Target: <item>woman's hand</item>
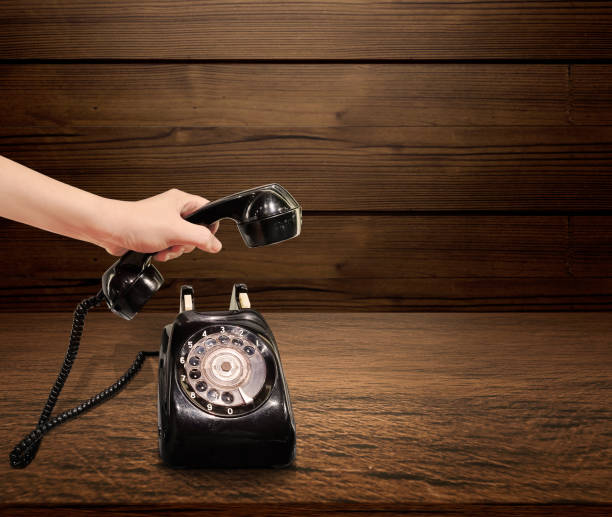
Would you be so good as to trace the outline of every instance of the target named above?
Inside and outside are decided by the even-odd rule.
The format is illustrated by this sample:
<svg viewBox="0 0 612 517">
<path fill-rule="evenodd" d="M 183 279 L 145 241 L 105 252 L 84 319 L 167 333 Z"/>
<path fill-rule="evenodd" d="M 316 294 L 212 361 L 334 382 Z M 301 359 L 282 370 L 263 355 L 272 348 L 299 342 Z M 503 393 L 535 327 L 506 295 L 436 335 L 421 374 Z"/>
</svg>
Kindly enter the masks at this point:
<svg viewBox="0 0 612 517">
<path fill-rule="evenodd" d="M 155 258 L 161 261 L 169 260 L 198 248 L 211 253 L 217 253 L 222 245 L 214 235 L 218 227 L 217 223 L 209 227 L 188 223 L 182 216 L 187 216 L 209 202 L 204 198 L 173 189 L 153 197 L 134 202 L 120 201 L 102 197 L 61 182 L 37 172 L 0 155 L 0 216 L 62 235 L 92 243 L 104 248 L 113 255 L 120 255 L 129 250 L 147 253 L 156 253 Z"/>
<path fill-rule="evenodd" d="M 116 208 L 109 221 L 114 226 L 107 229 L 107 238 L 101 237 L 101 244 L 111 255 L 121 255 L 129 250 L 147 253 L 156 252 L 155 259 L 161 261 L 174 259 L 197 248 L 210 253 L 217 253 L 221 248 L 221 243 L 214 235 L 218 228 L 218 222 L 208 227 L 187 222 L 184 218 L 209 202 L 207 199 L 178 190 L 172 189 L 161 194 L 135 202 L 116 201 Z"/>
</svg>

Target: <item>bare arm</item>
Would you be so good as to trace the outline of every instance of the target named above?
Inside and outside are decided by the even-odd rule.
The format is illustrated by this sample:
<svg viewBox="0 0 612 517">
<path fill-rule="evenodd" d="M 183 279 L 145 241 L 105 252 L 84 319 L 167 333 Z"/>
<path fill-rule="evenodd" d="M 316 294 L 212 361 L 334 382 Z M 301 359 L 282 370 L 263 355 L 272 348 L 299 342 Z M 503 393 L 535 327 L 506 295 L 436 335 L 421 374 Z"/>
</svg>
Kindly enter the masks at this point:
<svg viewBox="0 0 612 517">
<path fill-rule="evenodd" d="M 163 261 L 175 258 L 184 252 L 190 252 L 196 247 L 205 251 L 215 253 L 221 249 L 221 244 L 213 234 L 217 228 L 217 224 L 211 231 L 206 227 L 192 224 L 181 218 L 209 202 L 204 198 L 173 189 L 153 197 L 134 202 L 115 200 L 101 197 L 50 178 L 0 155 L 0 216 L 66 236 L 95 244 L 104 248 L 113 255 L 119 255 L 130 249 L 141 252 L 158 252 L 156 258 Z"/>
</svg>

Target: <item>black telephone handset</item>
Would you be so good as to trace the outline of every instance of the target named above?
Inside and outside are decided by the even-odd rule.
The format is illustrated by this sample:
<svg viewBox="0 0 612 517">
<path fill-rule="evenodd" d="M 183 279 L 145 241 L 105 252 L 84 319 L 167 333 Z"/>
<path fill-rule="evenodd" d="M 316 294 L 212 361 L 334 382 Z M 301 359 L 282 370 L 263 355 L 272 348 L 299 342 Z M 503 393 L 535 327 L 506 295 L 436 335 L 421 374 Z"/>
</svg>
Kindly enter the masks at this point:
<svg viewBox="0 0 612 517">
<path fill-rule="evenodd" d="M 161 344 L 158 406 L 160 453 L 166 463 L 173 466 L 226 467 L 285 466 L 291 463 L 295 455 L 295 426 L 287 387 L 274 337 L 264 318 L 239 300 L 246 300 L 246 285 L 235 284 L 229 311 L 202 313 L 193 310 L 193 290 L 185 285 L 181 292 L 181 311 L 175 322 L 164 329 Z M 64 362 L 35 428 L 10 453 L 10 464 L 16 468 L 24 468 L 33 460 L 44 435 L 53 428 L 107 400 L 123 388 L 139 370 L 147 356 L 159 355 L 156 352 L 140 352 L 132 365 L 117 382 L 74 408 L 52 417 L 51 414 L 77 354 L 85 316 L 89 310 L 104 300 L 114 314 L 131 320 L 163 284 L 163 276 L 151 262 L 152 254 L 128 251 L 103 274 L 101 291 L 80 303 L 75 311 L 69 347 Z M 300 204 L 279 184 L 270 184 L 234 194 L 208 204 L 185 218 L 192 223 L 208 225 L 226 217 L 235 221 L 246 245 L 252 247 L 274 244 L 298 236 L 301 230 L 302 214 Z"/>
<path fill-rule="evenodd" d="M 277 184 L 270 184 L 234 194 L 208 204 L 186 217 L 187 221 L 197 224 L 209 225 L 221 219 L 229 218 L 235 221 L 246 245 L 252 248 L 277 243 L 299 235 L 301 228 L 301 207 L 288 191 Z M 128 251 L 103 274 L 102 281 L 102 289 L 109 307 L 115 313 L 126 319 L 132 319 L 144 305 L 163 284 L 163 277 L 156 267 L 151 264 L 152 253 L 148 254 Z"/>
</svg>

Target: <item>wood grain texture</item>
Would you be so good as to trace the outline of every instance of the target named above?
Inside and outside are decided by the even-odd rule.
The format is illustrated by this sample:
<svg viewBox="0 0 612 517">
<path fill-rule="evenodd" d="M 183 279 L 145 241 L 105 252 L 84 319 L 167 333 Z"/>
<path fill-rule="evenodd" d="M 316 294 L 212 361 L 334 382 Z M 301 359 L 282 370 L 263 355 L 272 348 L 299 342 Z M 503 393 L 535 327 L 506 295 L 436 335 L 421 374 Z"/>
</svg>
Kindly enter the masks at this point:
<svg viewBox="0 0 612 517">
<path fill-rule="evenodd" d="M 506 291 L 496 294 L 502 304 L 533 303 L 529 298 L 541 289 L 539 303 L 546 305 L 555 295 L 547 298 L 546 282 L 554 292 L 560 279 L 566 279 L 564 295 L 577 295 L 586 290 L 577 282 L 570 282 L 568 228 L 566 216 L 498 216 L 322 215 L 310 216 L 306 212 L 301 236 L 276 247 L 247 249 L 231 223 L 223 224 L 218 235 L 225 247 L 217 256 L 195 252 L 159 266 L 168 281 L 177 281 L 152 307 L 174 311 L 177 282 L 196 283 L 214 301 L 225 300 L 233 282 L 242 281 L 263 292 L 262 307 L 277 310 L 295 303 L 294 310 L 341 309 L 379 310 L 383 307 L 401 310 L 412 304 L 443 307 L 479 305 L 494 294 L 493 286 L 512 286 L 512 279 L 533 279 L 533 284 L 524 291 L 529 282 L 522 282 L 522 288 L 509 288 L 516 294 L 522 292 L 525 298 L 508 302 Z M 98 289 L 101 274 L 115 260 L 98 247 L 6 221 L 0 236 L 0 269 L 7 272 L 2 280 L 1 303 L 22 311 L 24 306 L 51 309 L 59 301 L 74 303 L 76 295 Z M 496 285 L 496 278 L 505 280 Z"/>
<path fill-rule="evenodd" d="M 302 236 L 277 247 L 246 249 L 231 223 L 223 224 L 218 234 L 225 248 L 216 256 L 196 252 L 159 266 L 166 280 L 166 285 L 147 306 L 147 311 L 175 310 L 178 288 L 182 283 L 193 284 L 199 298 L 206 307 L 225 307 L 232 283 L 242 281 L 249 285 L 258 306 L 264 310 L 316 311 L 367 310 L 454 310 L 473 311 L 610 309 L 612 300 L 610 216 L 511 216 L 313 215 L 305 213 Z M 0 307 L 6 311 L 71 311 L 78 300 L 98 290 L 101 273 L 115 260 L 100 248 L 14 223 L 4 222 L 0 234 L 0 268 L 6 272 L 0 284 Z"/>
<path fill-rule="evenodd" d="M 575 124 L 591 124 L 612 125 L 612 66 L 598 65 L 573 65 L 570 70 L 571 89 L 572 95 L 572 107 L 570 112 L 572 120 Z"/>
<path fill-rule="evenodd" d="M 572 255 L 572 273 L 575 275 L 597 277 L 609 277 L 612 273 L 612 222 L 608 218 L 599 216 L 593 217 L 583 217 L 577 216 L 570 219 L 570 232 L 573 236 L 574 245 Z"/>
<path fill-rule="evenodd" d="M 608 2 L 531 1 L 435 2 L 234 2 L 217 3 L 169 2 L 52 2 L 7 0 L 0 11 L 0 152 L 61 180 L 105 196 L 134 200 L 174 187 L 215 198 L 257 184 L 280 180 L 306 208 L 305 233 L 299 240 L 276 249 L 245 251 L 232 229 L 222 234 L 227 249 L 218 257 L 191 256 L 162 267 L 169 283 L 149 306 L 150 310 L 172 310 L 178 284 L 193 283 L 209 304 L 225 304 L 229 285 L 240 276 L 256 290 L 264 310 L 415 310 L 610 309 L 609 216 L 579 218 L 574 213 L 611 213 L 612 64 L 583 64 L 612 59 L 612 8 Z M 2 223 L 0 264 L 10 274 L 0 280 L 0 307 L 9 310 L 64 310 L 96 286 L 109 257 L 92 247 Z"/>
<path fill-rule="evenodd" d="M 476 312 L 499 311 L 612 311 L 612 279 L 564 277 L 556 278 L 509 278 L 490 277 L 468 278 L 363 278 L 350 279 L 330 278 L 307 279 L 287 278 L 269 282 L 263 278 L 244 274 L 231 279 L 199 279 L 190 274 L 182 278 L 166 279 L 164 286 L 146 305 L 143 312 L 177 311 L 180 286 L 184 284 L 194 286 L 198 308 L 205 310 L 222 309 L 229 306 L 229 296 L 234 281 L 246 281 L 254 307 L 265 312 L 278 312 L 349 311 L 370 312 L 375 311 L 398 312 L 413 311 Z M 79 301 L 96 293 L 100 288 L 100 273 L 98 277 L 65 279 L 43 278 L 5 278 L 0 293 L 0 312 L 54 312 L 71 313 Z"/>
<path fill-rule="evenodd" d="M 609 210 L 612 205 L 612 128 L 603 126 L 575 127 L 511 127 L 420 127 L 252 128 L 130 127 L 0 128 L 0 154 L 73 185 L 103 196 L 124 199 L 140 199 L 175 187 L 215 199 L 251 186 L 277 181 L 289 189 L 306 210 L 431 211 L 479 210 L 530 211 Z"/>
<path fill-rule="evenodd" d="M 148 362 L 132 383 L 110 402 L 47 435 L 34 463 L 25 470 L 11 471 L 7 461 L 1 463 L 0 501 L 4 504 L 124 504 L 193 506 L 255 503 L 312 505 L 364 503 L 461 506 L 470 503 L 532 504 L 562 502 L 611 504 L 612 354 L 609 344 L 612 316 L 600 314 L 421 314 L 336 314 L 268 315 L 280 348 L 291 393 L 298 431 L 298 450 L 296 466 L 286 470 L 174 470 L 162 467 L 157 453 L 154 362 Z M 24 314 L 1 316 L 0 343 L 5 360 L 0 367 L 0 438 L 5 454 L 35 420 L 62 358 L 71 315 L 39 315 L 33 320 Z M 57 409 L 70 407 L 121 375 L 139 349 L 156 349 L 161 328 L 175 317 L 169 314 L 141 315 L 130 323 L 96 311 L 87 320 L 80 356 Z"/>
<path fill-rule="evenodd" d="M 191 253 L 162 265 L 166 278 L 184 277 L 188 271 L 196 278 L 235 279 L 238 271 L 253 277 L 273 281 L 293 276 L 299 278 L 421 278 L 492 277 L 557 277 L 566 275 L 567 235 L 567 218 L 563 216 L 373 216 L 351 215 L 347 216 L 323 215 L 309 217 L 305 214 L 301 236 L 282 245 L 249 249 L 245 247 L 233 223 L 223 224 L 218 234 L 225 248 L 217 255 Z M 2 237 L 0 269 L 11 273 L 13 277 L 30 277 L 64 279 L 87 278 L 106 268 L 113 259 L 101 248 L 7 221 Z"/>
<path fill-rule="evenodd" d="M 612 9 L 608 2 L 534 1 L 519 2 L 487 1 L 470 3 L 458 0 L 422 2 L 417 1 L 393 2 L 350 0 L 338 2 L 315 1 L 194 3 L 187 0 L 164 2 L 130 0 L 118 4 L 101 1 L 72 1 L 10 0 L 4 2 L 0 17 L 0 54 L 6 58 L 133 58 L 230 59 L 258 58 L 345 59 L 530 59 L 537 58 L 573 59 L 597 57 L 612 58 Z"/>
<path fill-rule="evenodd" d="M 25 126 L 65 127 L 70 126 L 211 126 L 220 127 L 253 126 L 273 128 L 371 126 L 549 126 L 569 125 L 569 73 L 567 65 L 517 64 L 335 64 L 255 63 L 197 64 L 193 63 L 165 64 L 140 63 L 66 64 L 0 64 L 0 117 L 4 127 Z"/>
<path fill-rule="evenodd" d="M 346 517 L 358 515 L 383 515 L 387 517 L 396 517 L 408 514 L 415 517 L 447 516 L 452 515 L 478 517 L 507 517 L 530 516 L 560 517 L 580 515 L 586 517 L 608 517 L 612 509 L 612 505 L 604 504 L 570 504 L 566 503 L 548 504 L 443 504 L 425 504 L 353 503 L 308 504 L 291 504 L 275 503 L 239 504 L 235 503 L 217 504 L 199 504 L 196 509 L 192 506 L 164 504 L 154 505 L 71 505 L 0 505 L 0 514 L 12 517 L 49 516 L 71 517 L 78 516 L 105 515 L 137 517 L 147 517 L 151 515 L 170 515 L 178 513 L 182 516 L 193 517 L 202 515 L 242 517 L 279 517 L 332 515 L 336 517 Z"/>
</svg>

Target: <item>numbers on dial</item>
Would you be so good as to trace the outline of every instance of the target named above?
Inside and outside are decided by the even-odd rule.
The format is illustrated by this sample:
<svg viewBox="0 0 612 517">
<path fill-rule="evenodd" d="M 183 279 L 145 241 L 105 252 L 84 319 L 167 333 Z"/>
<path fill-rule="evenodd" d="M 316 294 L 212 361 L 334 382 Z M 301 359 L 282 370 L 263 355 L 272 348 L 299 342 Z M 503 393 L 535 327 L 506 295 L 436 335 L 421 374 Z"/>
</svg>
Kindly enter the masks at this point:
<svg viewBox="0 0 612 517">
<path fill-rule="evenodd" d="M 218 416 L 237 416 L 254 410 L 266 401 L 274 383 L 276 368 L 274 359 L 268 347 L 266 338 L 238 325 L 212 325 L 189 337 L 178 352 L 178 361 L 176 367 L 177 379 L 184 393 L 195 405 L 208 412 Z"/>
</svg>

